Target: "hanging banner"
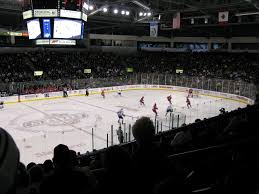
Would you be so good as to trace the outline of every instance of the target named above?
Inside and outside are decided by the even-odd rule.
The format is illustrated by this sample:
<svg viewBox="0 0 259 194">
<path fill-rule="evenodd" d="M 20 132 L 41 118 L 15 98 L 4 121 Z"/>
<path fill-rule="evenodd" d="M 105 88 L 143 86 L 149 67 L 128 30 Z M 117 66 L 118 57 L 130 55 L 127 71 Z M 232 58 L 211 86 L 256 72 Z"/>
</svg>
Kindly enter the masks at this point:
<svg viewBox="0 0 259 194">
<path fill-rule="evenodd" d="M 229 16 L 229 12 L 227 11 L 223 11 L 225 12 L 219 12 L 218 15 L 218 20 L 219 24 L 227 24 L 228 22 Z"/>
<path fill-rule="evenodd" d="M 150 22 L 150 37 L 157 37 L 158 35 L 158 23 L 156 22 Z"/>
<path fill-rule="evenodd" d="M 174 15 L 172 28 L 175 29 L 180 29 L 181 23 L 181 21 L 180 12 L 178 12 Z"/>
</svg>

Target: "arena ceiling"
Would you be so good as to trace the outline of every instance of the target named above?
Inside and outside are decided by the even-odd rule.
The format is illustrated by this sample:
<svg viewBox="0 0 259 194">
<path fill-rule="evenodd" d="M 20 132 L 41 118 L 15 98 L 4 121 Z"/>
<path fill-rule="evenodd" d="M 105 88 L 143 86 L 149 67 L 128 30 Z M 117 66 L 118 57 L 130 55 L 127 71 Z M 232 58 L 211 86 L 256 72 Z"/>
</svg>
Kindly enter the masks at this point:
<svg viewBox="0 0 259 194">
<path fill-rule="evenodd" d="M 235 14 L 247 12 L 259 12 L 259 0 L 140 0 L 136 1 L 132 0 L 90 0 L 96 8 L 106 5 L 108 5 L 110 9 L 118 8 L 119 9 L 126 9 L 130 11 L 130 17 L 124 17 L 116 16 L 113 14 L 105 14 L 100 11 L 98 11 L 88 17 L 88 23 L 89 31 L 93 33 L 124 34 L 130 34 L 143 35 L 143 32 L 148 32 L 149 21 L 154 19 L 156 20 L 160 19 L 160 23 L 166 26 L 171 25 L 174 14 L 177 12 L 181 12 L 181 18 L 187 20 L 193 17 L 199 18 L 208 17 L 210 22 L 205 26 L 212 29 L 217 23 L 219 11 L 230 11 L 230 19 L 234 18 Z M 25 28 L 25 24 L 22 19 L 22 0 L 0 0 L 0 27 L 15 30 L 20 30 Z M 259 22 L 259 15 L 255 15 L 255 19 L 245 21 L 244 24 L 248 24 L 259 28 L 258 24 Z M 152 17 L 139 17 L 139 13 L 144 11 L 152 11 Z M 170 35 L 172 30 L 166 30 L 162 33 Z M 180 30 L 180 32 L 188 31 L 190 27 L 187 27 Z M 199 26 L 197 23 L 196 28 L 200 31 L 199 27 L 203 28 L 204 26 Z M 147 10 L 148 7 L 151 10 Z M 232 32 L 232 29 L 228 30 Z M 235 28 L 237 28 L 234 24 Z"/>
</svg>

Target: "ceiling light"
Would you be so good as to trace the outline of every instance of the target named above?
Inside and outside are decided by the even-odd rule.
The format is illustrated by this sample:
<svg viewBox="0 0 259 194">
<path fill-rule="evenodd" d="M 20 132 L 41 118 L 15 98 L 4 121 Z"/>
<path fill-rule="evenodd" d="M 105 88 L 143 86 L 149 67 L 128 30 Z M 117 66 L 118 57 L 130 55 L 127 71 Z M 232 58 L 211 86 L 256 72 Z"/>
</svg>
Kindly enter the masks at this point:
<svg viewBox="0 0 259 194">
<path fill-rule="evenodd" d="M 118 12 L 118 9 L 114 9 L 113 12 L 115 14 L 119 13 Z"/>
<path fill-rule="evenodd" d="M 122 15 L 125 15 L 125 11 L 123 9 L 121 12 Z"/>
<path fill-rule="evenodd" d="M 126 11 L 126 14 L 127 16 L 131 14 L 130 13 L 129 11 Z"/>
<path fill-rule="evenodd" d="M 83 9 L 84 7 L 87 11 L 89 9 L 89 5 L 86 3 L 84 3 L 83 5 Z"/>
<path fill-rule="evenodd" d="M 141 12 L 140 11 L 139 16 L 143 16 L 143 12 Z"/>
<path fill-rule="evenodd" d="M 93 10 L 94 8 L 91 4 L 89 7 L 89 10 Z"/>
</svg>

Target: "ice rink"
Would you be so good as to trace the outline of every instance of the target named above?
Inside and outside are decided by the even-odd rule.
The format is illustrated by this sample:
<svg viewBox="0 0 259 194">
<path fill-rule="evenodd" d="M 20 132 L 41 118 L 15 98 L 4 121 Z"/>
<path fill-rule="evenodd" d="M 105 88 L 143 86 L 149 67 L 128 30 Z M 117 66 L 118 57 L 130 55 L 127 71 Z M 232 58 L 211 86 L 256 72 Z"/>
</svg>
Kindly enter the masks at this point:
<svg viewBox="0 0 259 194">
<path fill-rule="evenodd" d="M 41 163 L 46 159 L 52 159 L 53 154 L 52 152 L 54 147 L 59 144 L 65 144 L 78 152 L 84 153 L 92 150 L 94 144 L 94 149 L 98 149 L 106 147 L 107 132 L 109 135 L 109 145 L 111 140 L 110 139 L 111 125 L 113 125 L 115 135 L 118 127 L 118 120 L 116 112 L 124 107 L 126 129 L 129 124 L 133 124 L 138 117 L 144 116 L 148 116 L 154 119 L 154 115 L 152 111 L 152 106 L 156 101 L 158 108 L 158 120 L 162 122 L 163 130 L 167 130 L 169 126 L 169 122 L 165 115 L 166 108 L 169 104 L 166 97 L 171 94 L 173 106 L 175 113 L 185 117 L 186 124 L 193 122 L 198 118 L 208 118 L 219 114 L 219 109 L 223 107 L 228 111 L 247 106 L 245 104 L 230 100 L 213 97 L 201 96 L 190 99 L 192 104 L 192 108 L 187 110 L 186 103 L 186 93 L 158 90 L 139 90 L 135 91 L 128 91 L 122 92 L 122 98 L 115 93 L 106 94 L 105 100 L 99 95 L 91 95 L 88 97 L 83 96 L 77 97 L 62 98 L 53 100 L 44 100 L 24 103 L 7 104 L 4 109 L 0 110 L 0 126 L 8 131 L 14 138 L 20 150 L 21 157 L 21 161 L 27 165 L 30 161 Z M 139 104 L 139 99 L 144 95 L 146 106 L 142 107 Z M 92 128 L 94 136 L 94 142 L 92 142 Z M 117 143 L 117 136 L 114 136 L 114 142 Z"/>
</svg>

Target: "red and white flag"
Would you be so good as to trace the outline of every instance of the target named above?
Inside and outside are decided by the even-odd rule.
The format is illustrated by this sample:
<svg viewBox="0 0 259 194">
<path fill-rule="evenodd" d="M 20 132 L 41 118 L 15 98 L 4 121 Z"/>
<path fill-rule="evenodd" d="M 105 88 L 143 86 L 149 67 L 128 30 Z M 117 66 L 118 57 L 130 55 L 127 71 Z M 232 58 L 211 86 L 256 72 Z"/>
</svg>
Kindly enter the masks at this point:
<svg viewBox="0 0 259 194">
<path fill-rule="evenodd" d="M 219 12 L 218 15 L 218 20 L 220 24 L 228 23 L 229 13 L 228 11 L 223 11 L 225 12 Z"/>
<path fill-rule="evenodd" d="M 180 12 L 177 12 L 174 17 L 173 20 L 172 28 L 175 29 L 180 29 L 181 23 Z"/>
</svg>

